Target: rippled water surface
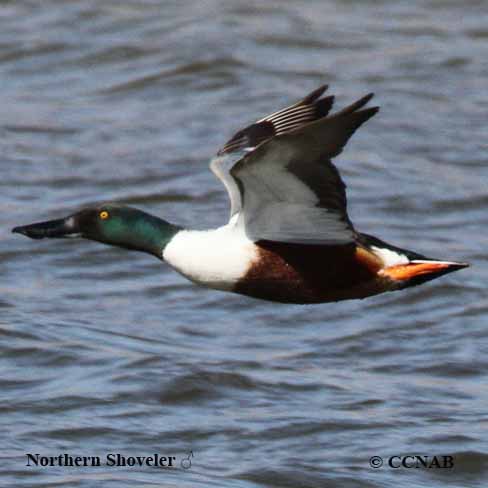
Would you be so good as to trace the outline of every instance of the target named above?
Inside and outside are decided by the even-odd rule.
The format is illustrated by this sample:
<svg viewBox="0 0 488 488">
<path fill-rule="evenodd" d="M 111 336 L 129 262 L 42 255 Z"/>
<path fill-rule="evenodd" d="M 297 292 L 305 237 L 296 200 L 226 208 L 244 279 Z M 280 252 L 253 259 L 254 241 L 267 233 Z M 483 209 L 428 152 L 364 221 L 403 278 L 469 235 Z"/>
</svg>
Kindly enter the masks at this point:
<svg viewBox="0 0 488 488">
<path fill-rule="evenodd" d="M 321 487 L 485 487 L 488 476 L 488 341 L 486 271 L 488 180 L 488 52 L 487 3 L 482 1 L 393 1 L 199 2 L 18 0 L 1 2 L 0 11 L 0 210 L 0 367 L 1 486 Z M 419 287 L 364 300 L 304 307 L 274 304 L 198 288 L 151 257 L 78 240 L 32 241 L 9 233 L 13 226 L 62 216 L 92 201 L 113 200 L 129 203 L 183 225 L 199 228 L 220 226 L 227 218 L 227 196 L 206 166 L 209 158 L 235 130 L 297 99 L 324 82 L 329 84 L 339 107 L 372 90 L 382 111 L 356 134 L 337 162 L 349 188 L 350 216 L 360 230 L 430 256 L 469 261 L 473 267 Z M 100 456 L 115 452 L 126 456 L 175 455 L 177 468 L 131 467 L 26 467 L 26 454 Z M 410 454 L 454 456 L 454 469 L 387 468 L 388 456 Z M 371 456 L 382 456 L 386 465 L 376 470 L 368 465 Z M 184 471 L 179 462 L 192 451 L 192 467 Z"/>
</svg>

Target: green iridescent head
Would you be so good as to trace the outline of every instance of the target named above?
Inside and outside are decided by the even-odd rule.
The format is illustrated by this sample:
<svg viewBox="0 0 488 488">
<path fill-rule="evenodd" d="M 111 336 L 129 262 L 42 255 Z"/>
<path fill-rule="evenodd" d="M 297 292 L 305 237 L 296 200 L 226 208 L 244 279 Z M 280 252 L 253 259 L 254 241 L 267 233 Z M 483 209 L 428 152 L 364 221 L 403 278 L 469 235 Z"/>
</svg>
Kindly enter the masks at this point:
<svg viewBox="0 0 488 488">
<path fill-rule="evenodd" d="M 20 233 L 34 239 L 48 238 L 81 237 L 111 245 L 152 254 L 162 259 L 162 250 L 180 228 L 164 220 L 137 209 L 113 203 L 106 203 L 86 208 L 65 218 L 13 228 L 12 232 Z"/>
</svg>

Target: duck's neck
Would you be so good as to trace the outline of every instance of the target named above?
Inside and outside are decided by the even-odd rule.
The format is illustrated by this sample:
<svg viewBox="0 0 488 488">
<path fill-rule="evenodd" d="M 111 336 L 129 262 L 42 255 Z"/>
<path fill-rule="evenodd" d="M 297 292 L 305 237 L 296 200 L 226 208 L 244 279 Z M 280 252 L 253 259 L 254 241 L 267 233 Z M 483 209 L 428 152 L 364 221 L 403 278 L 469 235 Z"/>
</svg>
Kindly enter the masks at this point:
<svg viewBox="0 0 488 488">
<path fill-rule="evenodd" d="M 182 227 L 175 225 L 157 217 L 151 216 L 153 217 L 138 224 L 141 228 L 140 235 L 140 241 L 143 246 L 143 251 L 150 253 L 162 260 L 162 254 L 166 246 L 179 231 L 183 230 Z"/>
<path fill-rule="evenodd" d="M 171 240 L 182 228 L 157 217 L 137 210 L 133 215 L 128 215 L 123 222 L 114 219 L 107 239 L 95 239 L 110 244 L 125 248 L 131 250 L 135 250 L 148 253 L 162 259 L 162 254 L 166 246 Z"/>
</svg>

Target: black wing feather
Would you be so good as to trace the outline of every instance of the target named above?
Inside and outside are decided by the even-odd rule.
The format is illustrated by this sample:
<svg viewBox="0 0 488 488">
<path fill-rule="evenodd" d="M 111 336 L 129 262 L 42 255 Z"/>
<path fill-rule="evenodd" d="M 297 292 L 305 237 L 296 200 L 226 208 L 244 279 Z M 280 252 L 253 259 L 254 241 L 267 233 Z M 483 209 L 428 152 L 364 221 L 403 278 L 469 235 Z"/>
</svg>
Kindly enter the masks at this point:
<svg viewBox="0 0 488 488">
<path fill-rule="evenodd" d="M 327 90 L 328 86 L 324 85 L 309 94 L 301 100 L 293 105 L 285 108 L 266 117 L 237 132 L 224 146 L 218 153 L 219 156 L 225 154 L 248 149 L 252 150 L 261 143 L 272 138 L 277 135 L 285 134 L 301 127 L 309 123 L 320 119 L 327 116 L 332 107 L 334 100 L 334 96 L 329 96 L 321 99 L 322 94 Z"/>
</svg>

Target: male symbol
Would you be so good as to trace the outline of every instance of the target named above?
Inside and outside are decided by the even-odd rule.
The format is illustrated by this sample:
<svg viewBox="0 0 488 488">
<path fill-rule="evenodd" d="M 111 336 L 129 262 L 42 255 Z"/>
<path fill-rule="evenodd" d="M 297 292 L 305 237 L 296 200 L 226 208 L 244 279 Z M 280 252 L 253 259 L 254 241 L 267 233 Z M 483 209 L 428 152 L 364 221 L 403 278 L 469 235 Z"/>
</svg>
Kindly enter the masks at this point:
<svg viewBox="0 0 488 488">
<path fill-rule="evenodd" d="M 189 458 L 193 457 L 193 451 L 190 451 L 190 452 L 187 458 L 182 459 L 180 464 L 183 469 L 189 469 L 191 466 L 191 459 Z"/>
</svg>

